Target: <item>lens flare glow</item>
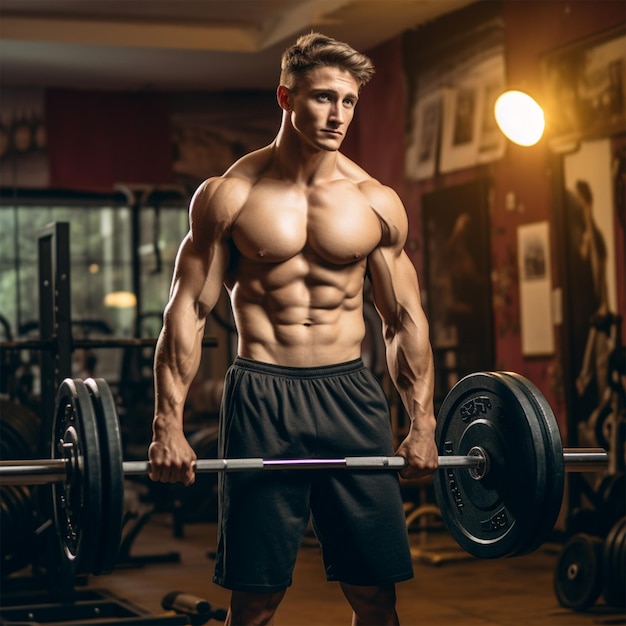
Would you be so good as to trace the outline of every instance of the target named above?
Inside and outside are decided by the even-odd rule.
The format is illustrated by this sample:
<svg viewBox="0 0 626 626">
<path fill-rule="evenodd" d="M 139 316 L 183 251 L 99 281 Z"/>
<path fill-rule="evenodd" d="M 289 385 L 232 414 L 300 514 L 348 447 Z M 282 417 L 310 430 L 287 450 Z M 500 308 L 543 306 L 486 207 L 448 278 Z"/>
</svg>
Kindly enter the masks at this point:
<svg viewBox="0 0 626 626">
<path fill-rule="evenodd" d="M 536 144 L 542 137 L 545 127 L 544 112 L 538 103 L 529 95 L 520 91 L 508 91 L 498 97 L 495 103 L 494 110 L 496 120 L 499 127 L 505 136 L 516 144 L 523 146 L 531 146 Z"/>
</svg>

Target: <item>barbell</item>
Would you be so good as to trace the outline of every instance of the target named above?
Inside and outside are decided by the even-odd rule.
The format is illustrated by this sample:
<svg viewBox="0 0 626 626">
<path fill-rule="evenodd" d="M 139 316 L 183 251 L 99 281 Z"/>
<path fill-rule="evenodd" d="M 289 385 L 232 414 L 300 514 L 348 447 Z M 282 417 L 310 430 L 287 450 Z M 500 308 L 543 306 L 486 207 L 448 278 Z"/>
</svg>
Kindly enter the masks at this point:
<svg viewBox="0 0 626 626">
<path fill-rule="evenodd" d="M 565 471 L 597 471 L 607 466 L 608 456 L 604 449 L 563 449 L 556 418 L 542 394 L 531 382 L 516 373 L 482 372 L 466 376 L 447 393 L 438 415 L 435 437 L 439 453 L 439 470 L 432 476 L 436 499 L 445 525 L 462 548 L 478 558 L 499 558 L 529 554 L 548 539 L 556 521 L 563 497 Z M 49 459 L 0 461 L 0 484 L 50 485 L 54 526 L 59 540 L 61 556 L 74 574 L 104 574 L 114 570 L 121 538 L 124 501 L 124 476 L 146 474 L 151 470 L 148 462 L 123 460 L 119 420 L 111 391 L 104 379 L 68 379 L 63 380 L 57 392 L 52 422 L 51 454 Z M 397 456 L 356 457 L 311 459 L 198 459 L 195 472 L 302 470 L 398 471 L 406 466 L 405 458 Z"/>
</svg>

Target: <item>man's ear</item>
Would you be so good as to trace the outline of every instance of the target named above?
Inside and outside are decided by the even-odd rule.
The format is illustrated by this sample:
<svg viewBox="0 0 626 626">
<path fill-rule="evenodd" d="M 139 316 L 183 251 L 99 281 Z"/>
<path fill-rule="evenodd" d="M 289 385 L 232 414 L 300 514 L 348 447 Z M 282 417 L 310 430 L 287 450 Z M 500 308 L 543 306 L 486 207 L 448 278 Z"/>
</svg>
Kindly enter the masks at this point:
<svg viewBox="0 0 626 626">
<path fill-rule="evenodd" d="M 277 89 L 277 100 L 279 105 L 282 109 L 286 111 L 290 111 L 292 107 L 291 95 L 291 91 L 287 87 L 283 85 L 279 85 Z"/>
</svg>

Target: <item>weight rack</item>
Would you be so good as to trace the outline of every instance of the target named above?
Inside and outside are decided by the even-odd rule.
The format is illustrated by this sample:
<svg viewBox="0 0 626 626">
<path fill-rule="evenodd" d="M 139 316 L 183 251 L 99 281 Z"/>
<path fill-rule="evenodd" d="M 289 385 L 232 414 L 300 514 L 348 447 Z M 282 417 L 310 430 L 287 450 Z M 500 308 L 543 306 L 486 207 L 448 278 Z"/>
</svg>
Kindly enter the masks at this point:
<svg viewBox="0 0 626 626">
<path fill-rule="evenodd" d="M 41 626 L 48 624 L 86 626 L 93 624 L 99 626 L 117 626 L 127 624 L 136 626 L 177 625 L 201 624 L 208 621 L 188 615 L 170 612 L 159 615 L 152 614 L 133 603 L 117 596 L 108 590 L 83 587 L 86 583 L 86 576 L 76 580 L 83 586 L 75 590 L 72 603 L 60 602 L 35 579 L 22 579 L 18 577 L 3 580 L 0 610 L 0 625 L 5 626 Z"/>
<path fill-rule="evenodd" d="M 83 348 L 110 348 L 155 346 L 155 340 L 142 338 L 91 340 L 73 338 L 71 308 L 70 231 L 68 222 L 54 222 L 41 229 L 37 234 L 39 315 L 39 339 L 34 340 L 1 342 L 0 350 L 14 350 L 31 349 L 40 351 L 41 388 L 39 450 L 50 450 L 53 412 L 58 385 L 65 378 L 71 376 L 73 350 Z M 97 619 L 98 624 L 119 624 L 121 619 L 127 624 L 189 624 L 187 616 L 151 616 L 144 610 L 103 590 L 76 589 L 84 582 L 65 567 L 59 556 L 54 529 L 43 522 L 33 539 L 43 549 L 42 563 L 35 563 L 36 572 L 31 576 L 4 577 L 0 586 L 0 624 L 9 626 L 13 623 L 32 624 L 56 622 L 88 624 L 90 619 Z M 34 491 L 32 503 L 42 521 L 52 517 L 50 500 Z M 208 337 L 202 342 L 205 347 L 217 346 L 216 338 Z"/>
</svg>

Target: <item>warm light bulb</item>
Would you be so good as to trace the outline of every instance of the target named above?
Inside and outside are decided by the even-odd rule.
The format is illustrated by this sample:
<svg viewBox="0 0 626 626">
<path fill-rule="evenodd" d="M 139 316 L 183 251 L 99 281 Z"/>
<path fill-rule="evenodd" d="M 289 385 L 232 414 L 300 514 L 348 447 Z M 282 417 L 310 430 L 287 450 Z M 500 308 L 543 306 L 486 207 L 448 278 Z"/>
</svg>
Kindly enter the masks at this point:
<svg viewBox="0 0 626 626">
<path fill-rule="evenodd" d="M 105 306 L 113 308 L 131 308 L 136 306 L 136 297 L 134 293 L 125 291 L 119 291 L 117 292 L 112 292 L 105 295 L 104 302 Z"/>
<path fill-rule="evenodd" d="M 537 143 L 542 137 L 545 127 L 545 120 L 543 110 L 531 96 L 521 91 L 508 91 L 497 98 L 494 108 L 495 118 L 500 129 L 506 137 L 515 143 L 522 146 L 531 146 Z"/>
</svg>

